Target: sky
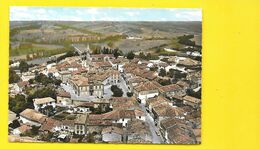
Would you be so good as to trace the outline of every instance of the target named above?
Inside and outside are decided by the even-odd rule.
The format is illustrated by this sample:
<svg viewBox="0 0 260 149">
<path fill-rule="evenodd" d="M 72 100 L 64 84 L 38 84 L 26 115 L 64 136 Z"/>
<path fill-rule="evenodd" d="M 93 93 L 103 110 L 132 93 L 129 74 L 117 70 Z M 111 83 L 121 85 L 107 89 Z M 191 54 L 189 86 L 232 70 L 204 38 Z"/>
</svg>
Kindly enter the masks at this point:
<svg viewBox="0 0 260 149">
<path fill-rule="evenodd" d="M 12 6 L 10 9 L 10 21 L 30 21 L 35 20 L 68 21 L 202 21 L 202 13 L 201 9 L 187 8 L 165 8 L 161 9 L 157 8 L 111 8 L 77 7 L 37 7 L 16 6 Z"/>
</svg>

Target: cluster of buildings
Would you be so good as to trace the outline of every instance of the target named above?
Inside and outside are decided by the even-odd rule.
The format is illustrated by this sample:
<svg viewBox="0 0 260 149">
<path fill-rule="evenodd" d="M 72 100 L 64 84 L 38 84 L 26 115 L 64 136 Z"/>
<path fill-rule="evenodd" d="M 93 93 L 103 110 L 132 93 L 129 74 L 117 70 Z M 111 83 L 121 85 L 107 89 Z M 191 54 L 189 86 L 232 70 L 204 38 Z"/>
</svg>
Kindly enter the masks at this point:
<svg viewBox="0 0 260 149">
<path fill-rule="evenodd" d="M 173 56 L 161 56 L 159 60 L 153 60 L 149 61 L 137 58 L 130 60 L 124 57 L 118 57 L 116 60 L 112 54 L 91 54 L 90 50 L 89 48 L 78 56 L 68 57 L 60 61 L 47 64 L 38 65 L 30 68 L 27 72 L 20 74 L 17 70 L 17 74 L 21 76 L 20 82 L 9 85 L 9 95 L 13 97 L 18 94 L 22 94 L 26 95 L 26 87 L 38 87 L 38 85 L 28 82 L 35 77 L 35 73 L 41 73 L 47 76 L 53 76 L 62 81 L 61 85 L 56 87 L 56 99 L 51 97 L 35 98 L 32 100 L 34 108 L 26 108 L 22 112 L 14 114 L 11 110 L 9 113 L 10 123 L 16 120 L 19 122 L 20 126 L 16 128 L 9 128 L 9 132 L 10 140 L 19 140 L 57 142 L 76 142 L 117 143 L 157 143 L 180 144 L 195 144 L 200 143 L 200 136 L 201 122 L 200 117 L 201 99 L 190 94 L 188 92 L 198 93 L 201 88 L 201 73 L 198 68 L 201 64 L 197 61 L 188 58 Z M 158 82 L 158 79 L 173 79 L 167 75 L 163 77 L 159 75 L 161 69 L 165 69 L 167 74 L 172 69 L 181 73 L 186 73 L 185 77 L 181 78 L 177 82 L 172 82 L 167 85 L 163 85 Z M 120 97 L 113 97 L 110 88 L 113 84 L 117 86 L 125 93 Z M 45 110 L 49 108 L 52 109 L 53 115 L 47 115 Z M 33 133 L 28 133 L 35 129 L 39 132 L 35 135 L 30 135 Z M 167 59 L 167 61 L 161 61 L 161 59 Z"/>
</svg>

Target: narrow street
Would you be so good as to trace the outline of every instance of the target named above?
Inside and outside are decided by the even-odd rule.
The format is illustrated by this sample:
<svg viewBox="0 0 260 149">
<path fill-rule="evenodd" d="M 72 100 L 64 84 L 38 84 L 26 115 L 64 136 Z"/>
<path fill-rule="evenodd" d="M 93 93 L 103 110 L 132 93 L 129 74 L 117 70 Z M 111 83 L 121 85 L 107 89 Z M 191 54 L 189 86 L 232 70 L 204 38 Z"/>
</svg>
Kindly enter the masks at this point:
<svg viewBox="0 0 260 149">
<path fill-rule="evenodd" d="M 144 104 L 140 104 L 140 106 L 143 112 L 145 113 L 146 117 L 146 121 L 149 126 L 150 131 L 152 136 L 152 143 L 156 144 L 160 144 L 164 142 L 163 141 L 161 137 L 162 136 L 157 135 L 156 131 L 157 129 L 154 123 L 154 121 L 150 114 L 146 111 Z"/>
<path fill-rule="evenodd" d="M 118 83 L 118 85 L 122 90 L 124 92 L 123 97 L 127 97 L 127 92 L 129 92 L 128 86 L 127 86 L 125 81 L 121 76 L 120 74 L 119 79 L 120 83 Z"/>
</svg>

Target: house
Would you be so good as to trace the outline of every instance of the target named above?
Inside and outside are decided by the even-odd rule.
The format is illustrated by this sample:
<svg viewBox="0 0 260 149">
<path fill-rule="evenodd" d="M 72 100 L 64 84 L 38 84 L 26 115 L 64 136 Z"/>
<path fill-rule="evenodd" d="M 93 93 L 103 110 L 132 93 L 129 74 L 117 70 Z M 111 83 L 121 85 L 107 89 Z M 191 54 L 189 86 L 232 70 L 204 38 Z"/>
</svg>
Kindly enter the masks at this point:
<svg viewBox="0 0 260 149">
<path fill-rule="evenodd" d="M 196 138 L 196 143 L 199 144 L 201 143 L 201 128 L 196 128 L 198 129 L 193 129 L 193 132 Z"/>
<path fill-rule="evenodd" d="M 127 136 L 127 143 L 134 142 L 138 143 L 138 140 L 143 140 L 145 142 L 152 142 L 152 139 L 151 132 L 150 132 L 148 124 L 143 121 L 137 119 L 133 119 L 135 120 L 130 121 L 127 127 L 126 126 Z M 140 143 L 142 143 L 141 141 Z"/>
<path fill-rule="evenodd" d="M 195 136 L 191 128 L 184 123 L 185 122 L 178 119 L 172 118 L 168 118 L 163 120 L 160 123 L 160 132 L 161 132 L 164 139 L 166 143 L 175 144 L 195 144 L 196 142 Z"/>
<path fill-rule="evenodd" d="M 104 86 L 100 80 L 97 80 L 93 78 L 89 78 L 79 75 L 75 75 L 70 78 L 70 81 L 69 81 L 73 88 L 75 92 L 78 96 L 96 96 L 100 98 L 103 96 L 104 92 Z"/>
<path fill-rule="evenodd" d="M 83 113 L 81 114 L 86 113 L 91 113 L 91 110 L 95 109 L 94 108 L 94 102 L 84 102 L 82 103 L 81 103 L 75 106 L 73 109 L 75 113 Z"/>
<path fill-rule="evenodd" d="M 59 104 L 61 106 L 68 106 L 72 104 L 71 96 L 70 93 L 65 91 L 66 90 L 61 89 L 57 91 L 57 104 Z"/>
<path fill-rule="evenodd" d="M 61 130 L 61 122 L 57 120 L 50 118 L 46 118 L 42 123 L 41 128 L 40 126 L 39 131 L 46 133 L 49 132 L 56 132 Z"/>
<path fill-rule="evenodd" d="M 104 128 L 109 127 L 113 125 L 112 121 L 108 119 L 104 119 L 104 114 L 89 114 L 88 118 L 87 119 L 87 132 L 89 133 L 93 133 L 93 132 L 101 134 L 101 133 L 103 129 Z"/>
<path fill-rule="evenodd" d="M 25 72 L 27 73 L 23 73 L 21 77 L 22 81 L 29 81 L 30 79 L 34 79 L 35 78 L 35 74 L 30 72 Z"/>
<path fill-rule="evenodd" d="M 122 124 L 122 126 L 126 127 L 129 120 L 135 119 L 136 117 L 134 110 L 115 110 L 111 111 L 107 113 L 103 114 L 103 119 L 107 120 L 111 120 L 114 123 L 118 123 Z"/>
<path fill-rule="evenodd" d="M 170 96 L 175 95 L 179 96 L 183 96 L 186 95 L 186 90 L 182 89 L 179 85 L 175 84 L 171 84 L 169 85 L 163 86 L 159 88 L 159 92 L 163 95 L 167 97 Z"/>
<path fill-rule="evenodd" d="M 171 106 L 167 103 L 163 104 L 161 104 L 157 106 L 152 108 L 152 115 L 154 119 L 155 125 L 159 127 L 161 120 L 165 119 L 166 118 L 175 118 L 184 119 L 184 110 L 178 107 L 173 107 Z"/>
<path fill-rule="evenodd" d="M 69 78 L 73 75 L 72 74 L 70 71 L 65 70 L 63 71 L 59 71 L 59 76 L 60 78 L 63 83 L 67 83 Z"/>
<path fill-rule="evenodd" d="M 201 87 L 201 72 L 199 71 L 192 71 L 188 73 L 186 77 L 186 79 L 190 81 L 190 88 L 193 89 L 200 87 Z"/>
<path fill-rule="evenodd" d="M 200 65 L 200 62 L 192 59 L 190 58 L 187 58 L 179 60 L 178 65 L 188 67 Z"/>
<path fill-rule="evenodd" d="M 120 73 L 116 70 L 110 69 L 108 70 L 96 72 L 89 74 L 89 78 L 93 79 L 91 80 L 101 81 L 103 85 L 114 85 L 119 83 L 120 79 Z"/>
<path fill-rule="evenodd" d="M 10 91 L 13 93 L 22 93 L 23 92 L 25 88 L 29 86 L 29 82 L 27 81 L 21 81 L 17 83 L 15 83 L 9 86 Z"/>
<path fill-rule="evenodd" d="M 46 107 L 47 106 L 52 106 L 54 109 L 56 106 L 55 99 L 54 99 L 50 97 L 46 97 L 44 98 L 37 98 L 33 99 L 34 107 L 36 111 L 40 111 L 39 110 Z"/>
<path fill-rule="evenodd" d="M 13 121 L 17 119 L 16 115 L 17 114 L 12 111 L 8 110 L 8 125 L 12 123 Z"/>
<path fill-rule="evenodd" d="M 185 125 L 175 125 L 174 127 L 168 128 L 168 143 L 173 144 L 196 144 L 196 139 L 194 134 L 190 128 L 189 128 Z"/>
<path fill-rule="evenodd" d="M 139 76 L 135 76 L 137 77 L 128 78 L 126 82 L 128 83 L 128 87 L 132 92 L 134 89 L 134 87 L 138 86 L 140 84 L 148 81 L 148 80 Z"/>
<path fill-rule="evenodd" d="M 135 87 L 134 88 L 134 93 L 137 98 L 141 101 L 140 102 L 145 104 L 146 100 L 150 98 L 152 98 L 159 95 L 159 91 L 158 88 L 162 86 L 158 83 L 153 81 L 147 81 L 149 82 L 142 83 L 139 85 Z"/>
<path fill-rule="evenodd" d="M 107 70 L 112 68 L 112 66 L 111 62 L 107 61 L 100 61 L 96 62 L 93 62 L 93 65 L 95 69 L 102 70 Z"/>
<path fill-rule="evenodd" d="M 151 98 L 148 100 L 147 100 L 145 105 L 147 110 L 150 112 L 151 112 L 153 108 L 159 105 L 164 104 L 170 104 L 169 100 L 166 98 L 162 96 L 157 96 L 153 98 Z"/>
<path fill-rule="evenodd" d="M 102 141 L 107 142 L 122 142 L 123 140 L 123 136 L 124 132 L 122 128 L 117 127 L 113 126 L 108 126 L 110 127 L 103 128 L 102 133 L 101 131 L 102 137 Z"/>
<path fill-rule="evenodd" d="M 112 67 L 117 69 L 118 71 L 122 73 L 123 71 L 124 73 L 124 65 L 129 62 L 129 60 L 123 57 L 120 57 L 120 56 L 116 59 L 114 59 L 110 62 L 112 62 Z"/>
<path fill-rule="evenodd" d="M 42 114 L 35 110 L 31 109 L 26 109 L 19 114 L 20 115 L 19 120 L 22 123 L 27 124 L 27 123 L 31 125 L 40 126 L 47 117 L 47 116 Z"/>
<path fill-rule="evenodd" d="M 114 110 L 131 110 L 140 109 L 139 104 L 138 105 L 137 101 L 135 97 L 114 97 L 110 99 L 109 100 L 110 104 L 110 108 Z"/>
<path fill-rule="evenodd" d="M 187 91 L 187 90 L 189 87 L 189 83 L 188 83 L 185 81 L 180 80 L 180 82 L 179 80 L 176 84 L 180 86 L 180 87 L 186 91 Z"/>
<path fill-rule="evenodd" d="M 168 132 L 167 130 L 172 127 L 176 127 L 174 126 L 179 123 L 184 124 L 185 124 L 184 121 L 177 119 L 173 117 L 169 117 L 171 118 L 168 118 L 161 120 L 159 130 L 161 134 L 162 138 L 163 136 L 164 141 L 169 143 Z"/>
<path fill-rule="evenodd" d="M 74 132 L 75 128 L 74 124 L 74 120 L 69 120 L 65 119 L 67 120 L 63 120 L 62 119 L 61 124 L 60 128 L 61 126 L 61 131 L 72 133 Z"/>
<path fill-rule="evenodd" d="M 76 118 L 74 122 L 74 133 L 78 135 L 85 135 L 87 132 L 86 121 L 87 123 L 87 115 L 83 114 L 78 114 L 77 113 Z"/>
<path fill-rule="evenodd" d="M 32 143 L 38 142 L 42 142 L 44 141 L 40 141 L 35 138 L 29 137 L 23 137 L 15 135 L 8 135 L 8 141 L 11 142 L 27 142 L 25 143 L 32 142 L 30 143 L 34 142 Z"/>
<path fill-rule="evenodd" d="M 171 102 L 173 106 L 178 106 L 179 107 L 183 105 L 183 97 L 182 96 L 174 95 L 169 95 L 171 96 L 166 96 L 171 99 Z"/>
<path fill-rule="evenodd" d="M 135 118 L 139 120 L 146 121 L 145 114 L 142 110 L 138 109 L 136 109 L 134 110 L 135 116 Z"/>
<path fill-rule="evenodd" d="M 122 124 L 123 127 L 127 127 L 129 121 L 130 121 L 134 119 L 138 119 L 144 121 L 145 121 L 145 115 L 143 111 L 135 109 L 137 110 L 114 110 L 103 114 L 103 115 L 102 119 L 105 120 L 110 120 L 115 124 Z"/>
<path fill-rule="evenodd" d="M 108 70 L 107 73 L 109 75 L 107 81 L 108 82 L 110 83 L 108 84 L 115 84 L 119 83 L 120 79 L 119 81 L 120 75 L 120 73 L 116 70 Z"/>
<path fill-rule="evenodd" d="M 12 83 L 14 84 L 9 84 L 9 95 L 15 96 L 15 95 L 20 93 L 22 91 L 17 84 L 18 83 Z"/>
<path fill-rule="evenodd" d="M 186 95 L 188 96 L 184 96 L 183 99 L 183 104 L 186 105 L 192 106 L 194 108 L 199 107 L 201 102 L 201 100 L 197 98 L 190 96 Z"/>
</svg>

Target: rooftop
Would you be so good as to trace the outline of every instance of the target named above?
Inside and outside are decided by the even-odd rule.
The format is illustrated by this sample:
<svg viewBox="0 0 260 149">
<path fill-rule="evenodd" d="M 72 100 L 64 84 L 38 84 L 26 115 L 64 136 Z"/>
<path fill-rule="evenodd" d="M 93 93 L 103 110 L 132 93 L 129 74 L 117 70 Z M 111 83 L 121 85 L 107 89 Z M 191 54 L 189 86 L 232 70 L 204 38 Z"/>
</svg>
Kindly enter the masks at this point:
<svg viewBox="0 0 260 149">
<path fill-rule="evenodd" d="M 40 105 L 38 104 L 43 104 L 52 102 L 56 102 L 54 101 L 56 100 L 50 97 L 46 97 L 44 98 L 37 98 L 33 99 L 34 103 L 35 104 Z"/>
</svg>

